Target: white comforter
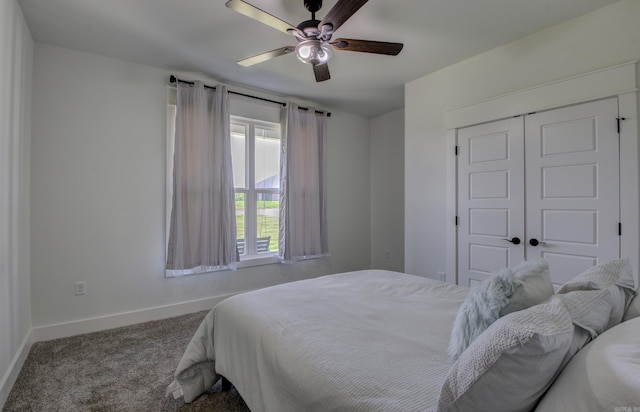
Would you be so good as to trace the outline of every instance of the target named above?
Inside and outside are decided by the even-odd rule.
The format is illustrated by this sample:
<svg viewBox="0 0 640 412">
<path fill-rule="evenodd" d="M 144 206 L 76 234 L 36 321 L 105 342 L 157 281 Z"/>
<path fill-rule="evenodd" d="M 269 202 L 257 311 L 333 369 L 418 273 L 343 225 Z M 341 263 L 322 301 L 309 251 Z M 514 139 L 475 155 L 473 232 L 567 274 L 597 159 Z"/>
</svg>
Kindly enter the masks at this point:
<svg viewBox="0 0 640 412">
<path fill-rule="evenodd" d="M 381 270 L 366 270 L 327 276 L 280 285 L 234 296 L 218 304 L 204 319 L 185 352 L 176 371 L 176 381 L 167 389 L 168 393 L 183 390 L 185 402 L 190 402 L 212 385 L 220 374 L 232 382 L 252 411 L 422 411 L 434 408 L 440 389 L 450 365 L 446 351 L 454 318 L 467 293 L 467 289 L 416 276 Z"/>
</svg>

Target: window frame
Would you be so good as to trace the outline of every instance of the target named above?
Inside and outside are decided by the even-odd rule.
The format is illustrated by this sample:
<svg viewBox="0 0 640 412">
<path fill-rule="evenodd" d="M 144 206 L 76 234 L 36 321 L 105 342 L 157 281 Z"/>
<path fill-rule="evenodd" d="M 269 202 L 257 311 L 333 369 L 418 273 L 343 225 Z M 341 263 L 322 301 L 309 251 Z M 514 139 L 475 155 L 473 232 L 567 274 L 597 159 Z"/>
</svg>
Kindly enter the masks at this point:
<svg viewBox="0 0 640 412">
<path fill-rule="evenodd" d="M 173 196 L 173 156 L 175 133 L 175 118 L 177 110 L 176 87 L 169 84 L 166 89 L 166 163 L 165 170 L 166 174 L 165 209 L 165 253 L 164 258 L 166 263 L 166 257 L 169 234 Z M 270 104 L 266 104 L 257 100 L 234 95 L 230 97 L 230 116 L 238 118 L 244 118 L 259 122 L 276 125 L 280 128 L 282 134 L 281 121 L 281 108 Z M 242 255 L 236 266 L 238 268 L 280 263 L 278 252 L 249 255 Z M 214 272 L 199 272 L 187 274 L 191 275 Z M 170 276 L 165 273 L 165 279 L 174 277 Z M 278 242 L 278 238 L 271 241 Z"/>
<path fill-rule="evenodd" d="M 256 129 L 260 128 L 275 131 L 281 140 L 281 124 L 274 122 L 234 115 L 230 115 L 230 127 L 241 126 L 245 128 L 245 178 L 244 187 L 239 187 L 234 181 L 234 194 L 243 193 L 245 198 L 245 232 L 242 236 L 245 240 L 245 254 L 241 255 L 237 266 L 249 266 L 253 264 L 266 264 L 279 262 L 278 251 L 266 252 L 256 252 L 256 246 L 258 222 L 258 194 L 280 194 L 280 188 L 256 188 L 255 174 L 256 168 Z M 277 238 L 270 241 L 279 242 Z M 240 232 L 236 235 L 240 238 Z"/>
</svg>

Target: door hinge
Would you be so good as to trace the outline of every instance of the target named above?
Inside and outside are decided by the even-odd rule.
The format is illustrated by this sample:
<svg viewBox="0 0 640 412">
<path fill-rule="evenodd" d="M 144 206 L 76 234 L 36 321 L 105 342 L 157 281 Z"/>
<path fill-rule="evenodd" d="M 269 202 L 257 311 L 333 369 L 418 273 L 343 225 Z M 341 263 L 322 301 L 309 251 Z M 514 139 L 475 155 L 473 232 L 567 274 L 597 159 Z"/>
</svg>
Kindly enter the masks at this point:
<svg viewBox="0 0 640 412">
<path fill-rule="evenodd" d="M 626 118 L 622 117 L 618 117 L 620 118 L 616 118 L 617 128 L 617 133 L 619 134 L 621 130 L 621 122 L 622 120 L 626 120 Z"/>
<path fill-rule="evenodd" d="M 621 222 L 619 222 L 618 227 L 618 235 L 621 236 L 622 234 L 622 226 Z"/>
<path fill-rule="evenodd" d="M 455 155 L 458 156 L 459 154 L 459 147 L 457 144 L 455 147 Z"/>
<path fill-rule="evenodd" d="M 456 216 L 455 219 L 455 225 L 458 226 L 459 224 L 459 216 Z"/>
</svg>

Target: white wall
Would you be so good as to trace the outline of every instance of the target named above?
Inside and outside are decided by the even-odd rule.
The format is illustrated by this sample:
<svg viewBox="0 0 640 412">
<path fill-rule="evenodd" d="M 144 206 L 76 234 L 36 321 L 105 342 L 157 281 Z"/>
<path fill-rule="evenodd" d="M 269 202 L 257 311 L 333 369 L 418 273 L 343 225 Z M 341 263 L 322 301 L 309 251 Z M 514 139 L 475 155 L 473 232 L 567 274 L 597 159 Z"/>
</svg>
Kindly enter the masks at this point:
<svg viewBox="0 0 640 412">
<path fill-rule="evenodd" d="M 0 1 L 0 410 L 5 402 L 29 349 L 29 334 L 31 326 L 29 248 L 29 166 L 31 99 L 31 75 L 34 44 L 20 8 L 15 0 Z"/>
<path fill-rule="evenodd" d="M 402 272 L 404 268 L 404 133 L 404 110 L 400 109 L 371 119 L 371 196 L 370 200 L 371 212 L 371 267 L 398 271 Z"/>
<path fill-rule="evenodd" d="M 170 279 L 164 278 L 165 200 L 165 91 L 170 72 L 91 54 L 38 43 L 35 48 L 34 67 L 32 162 L 32 318 L 36 339 L 106 327 L 110 319 L 117 325 L 193 310 L 196 306 L 182 303 L 202 300 L 202 308 L 210 306 L 211 298 L 328 273 L 368 268 L 370 258 L 369 199 L 369 122 L 366 118 L 334 111 L 328 122 L 328 162 L 330 258 L 291 265 L 271 265 Z M 86 281 L 86 295 L 74 296 L 75 281 Z M 80 328 L 63 330 L 65 325 L 92 318 Z M 167 310 L 145 311 L 169 305 Z"/>
<path fill-rule="evenodd" d="M 433 276 L 447 267 L 446 257 L 452 253 L 446 249 L 447 225 L 453 225 L 454 221 L 447 221 L 447 192 L 445 172 L 452 148 L 446 146 L 445 111 L 485 99 L 639 58 L 640 54 L 640 0 L 624 0 L 614 4 L 521 39 L 408 83 L 405 88 L 405 187 L 422 189 L 405 191 L 405 270 L 410 273 Z"/>
</svg>

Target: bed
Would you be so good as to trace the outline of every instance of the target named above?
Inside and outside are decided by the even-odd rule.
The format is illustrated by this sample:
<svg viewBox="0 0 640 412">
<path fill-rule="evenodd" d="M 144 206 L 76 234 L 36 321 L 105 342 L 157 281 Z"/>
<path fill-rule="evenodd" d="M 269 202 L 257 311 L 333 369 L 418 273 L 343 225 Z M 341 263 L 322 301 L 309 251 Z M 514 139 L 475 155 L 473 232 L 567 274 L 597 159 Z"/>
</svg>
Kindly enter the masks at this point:
<svg viewBox="0 0 640 412">
<path fill-rule="evenodd" d="M 487 410 L 531 410 L 537 405 L 574 355 L 592 340 L 585 329 L 576 327 L 566 303 L 553 296 L 539 304 L 500 315 L 486 326 L 455 359 L 451 358 L 451 343 L 464 306 L 468 306 L 473 290 L 421 277 L 385 270 L 362 270 L 288 283 L 230 297 L 215 306 L 205 317 L 188 346 L 176 370 L 175 380 L 167 389 L 167 393 L 191 402 L 222 377 L 234 385 L 252 411 L 395 411 L 468 410 L 478 405 Z M 512 391 L 503 403 L 505 385 L 528 388 L 522 393 Z M 634 291 L 620 294 L 625 311 L 633 297 Z M 549 408 L 556 407 L 550 400 Z"/>
</svg>

